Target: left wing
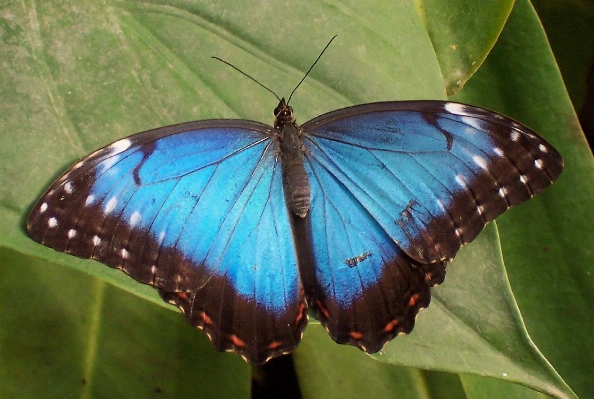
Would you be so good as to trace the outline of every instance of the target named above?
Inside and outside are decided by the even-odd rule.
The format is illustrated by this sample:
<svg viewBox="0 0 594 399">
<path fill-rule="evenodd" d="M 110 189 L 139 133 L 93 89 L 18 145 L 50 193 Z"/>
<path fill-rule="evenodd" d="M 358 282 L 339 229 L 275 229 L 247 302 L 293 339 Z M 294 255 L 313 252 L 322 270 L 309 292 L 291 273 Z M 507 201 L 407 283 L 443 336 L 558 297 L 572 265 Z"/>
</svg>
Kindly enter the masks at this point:
<svg viewBox="0 0 594 399">
<path fill-rule="evenodd" d="M 233 350 L 252 363 L 262 363 L 272 357 L 292 351 L 298 344 L 307 321 L 305 301 L 299 278 L 289 216 L 283 194 L 282 177 L 271 127 L 254 122 L 231 120 L 215 120 L 195 122 L 156 129 L 131 136 L 100 149 L 75 165 L 56 181 L 33 208 L 27 223 L 27 229 L 32 238 L 52 248 L 84 258 L 96 259 L 112 267 L 121 269 L 139 281 L 156 287 L 164 299 L 180 307 L 191 324 L 205 330 L 217 350 Z"/>
</svg>

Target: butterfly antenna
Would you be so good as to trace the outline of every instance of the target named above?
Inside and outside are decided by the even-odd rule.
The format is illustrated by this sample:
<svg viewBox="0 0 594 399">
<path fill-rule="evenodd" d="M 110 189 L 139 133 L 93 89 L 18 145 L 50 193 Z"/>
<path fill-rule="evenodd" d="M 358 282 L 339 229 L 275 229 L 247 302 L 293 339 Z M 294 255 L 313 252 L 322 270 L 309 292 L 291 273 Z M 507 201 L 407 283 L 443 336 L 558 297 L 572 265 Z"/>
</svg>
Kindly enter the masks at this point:
<svg viewBox="0 0 594 399">
<path fill-rule="evenodd" d="M 280 102 L 280 97 L 273 91 L 246 73 L 241 70 L 230 63 L 215 56 L 214 56 L 210 58 L 212 58 L 217 60 L 231 67 L 257 84 L 265 89 L 269 92 L 272 93 Z"/>
<path fill-rule="evenodd" d="M 287 104 L 289 104 L 293 94 L 294 94 L 297 89 L 302 83 L 320 59 L 332 42 L 337 36 L 338 35 L 334 35 L 330 40 L 321 52 L 317 58 L 310 67 L 301 80 L 294 89 L 291 93 L 288 99 Z"/>
</svg>

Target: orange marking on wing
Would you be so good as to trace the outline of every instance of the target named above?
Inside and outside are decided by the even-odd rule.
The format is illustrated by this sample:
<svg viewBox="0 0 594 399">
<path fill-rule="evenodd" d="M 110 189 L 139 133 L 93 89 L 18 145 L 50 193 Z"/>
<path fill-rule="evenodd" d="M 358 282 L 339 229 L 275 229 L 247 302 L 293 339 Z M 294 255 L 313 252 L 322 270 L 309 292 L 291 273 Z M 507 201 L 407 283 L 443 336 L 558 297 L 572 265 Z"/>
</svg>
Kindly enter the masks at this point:
<svg viewBox="0 0 594 399">
<path fill-rule="evenodd" d="M 359 332 L 353 331 L 352 330 L 349 334 L 352 338 L 356 340 L 360 340 L 363 336 L 364 335 Z"/>
<path fill-rule="evenodd" d="M 205 312 L 201 312 L 199 315 L 200 317 L 203 321 L 205 325 L 211 325 L 213 324 L 212 320 Z"/>
<path fill-rule="evenodd" d="M 318 299 L 316 302 L 317 307 L 326 319 L 329 319 L 330 317 L 329 313 L 325 307 L 322 304 Z"/>
<path fill-rule="evenodd" d="M 274 350 L 278 348 L 282 345 L 282 342 L 278 341 L 271 342 L 268 346 L 269 349 Z"/>
<path fill-rule="evenodd" d="M 234 334 L 230 336 L 230 338 L 233 344 L 237 347 L 244 347 L 245 345 L 244 341 L 243 341 Z"/>
<path fill-rule="evenodd" d="M 187 293 L 183 292 L 176 292 L 176 294 L 178 297 L 178 298 L 187 302 L 189 301 L 189 299 Z"/>
<path fill-rule="evenodd" d="M 399 323 L 398 320 L 394 320 L 390 322 L 384 327 L 384 332 L 386 332 L 388 333 L 394 330 L 398 327 Z"/>
<path fill-rule="evenodd" d="M 408 306 L 411 307 L 417 306 L 416 305 L 419 299 L 419 295 L 418 294 L 413 294 L 409 300 Z"/>
<path fill-rule="evenodd" d="M 296 323 L 298 324 L 305 316 L 306 307 L 305 303 L 301 303 L 300 306 L 299 313 L 296 319 Z"/>
</svg>

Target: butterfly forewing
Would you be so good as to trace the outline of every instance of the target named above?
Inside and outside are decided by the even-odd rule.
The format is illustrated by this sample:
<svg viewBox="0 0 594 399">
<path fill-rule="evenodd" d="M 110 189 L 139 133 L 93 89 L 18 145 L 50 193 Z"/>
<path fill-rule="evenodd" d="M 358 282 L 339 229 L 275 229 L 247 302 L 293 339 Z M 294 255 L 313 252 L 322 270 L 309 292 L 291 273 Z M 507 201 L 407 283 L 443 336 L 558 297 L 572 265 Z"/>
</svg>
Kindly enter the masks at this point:
<svg viewBox="0 0 594 399">
<path fill-rule="evenodd" d="M 563 165 L 562 158 L 552 146 L 528 128 L 507 118 L 479 108 L 455 103 L 432 101 L 412 101 L 367 104 L 343 109 L 316 118 L 302 126 L 305 137 L 306 153 L 338 179 L 353 195 L 401 248 L 411 257 L 420 263 L 433 263 L 453 258 L 461 247 L 474 239 L 487 223 L 509 208 L 533 196 L 549 185 L 560 175 Z"/>
</svg>

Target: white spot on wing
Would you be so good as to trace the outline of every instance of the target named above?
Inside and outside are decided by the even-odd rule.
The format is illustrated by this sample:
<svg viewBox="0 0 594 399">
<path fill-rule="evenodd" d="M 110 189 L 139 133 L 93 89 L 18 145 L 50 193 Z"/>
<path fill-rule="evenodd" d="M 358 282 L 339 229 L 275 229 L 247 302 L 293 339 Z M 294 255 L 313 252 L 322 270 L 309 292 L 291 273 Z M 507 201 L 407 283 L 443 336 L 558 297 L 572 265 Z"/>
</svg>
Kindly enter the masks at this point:
<svg viewBox="0 0 594 399">
<path fill-rule="evenodd" d="M 510 136 L 511 140 L 515 142 L 519 140 L 520 136 L 520 133 L 514 130 L 511 134 Z"/>
<path fill-rule="evenodd" d="M 68 194 L 72 194 L 72 193 L 74 190 L 73 186 L 71 182 L 66 182 L 64 185 L 64 191 Z"/>
<path fill-rule="evenodd" d="M 504 187 L 502 187 L 500 188 L 498 193 L 500 197 L 505 198 L 507 194 L 507 189 Z"/>
<path fill-rule="evenodd" d="M 161 231 L 158 238 L 158 244 L 161 245 L 165 237 L 165 231 Z"/>
<path fill-rule="evenodd" d="M 541 152 L 547 153 L 548 151 L 547 147 L 542 144 L 538 144 L 540 145 L 538 147 Z"/>
<path fill-rule="evenodd" d="M 55 228 L 58 224 L 58 220 L 54 217 L 52 217 L 48 219 L 48 227 L 51 228 Z"/>
<path fill-rule="evenodd" d="M 97 246 L 101 243 L 101 239 L 96 235 L 94 236 L 93 236 L 91 241 L 92 241 L 93 246 Z"/>
<path fill-rule="evenodd" d="M 93 203 L 95 199 L 95 196 L 91 194 L 91 195 L 88 196 L 85 201 L 85 206 L 87 206 Z"/>
<path fill-rule="evenodd" d="M 109 147 L 111 151 L 110 154 L 113 155 L 118 154 L 124 151 L 130 147 L 132 143 L 129 139 L 125 138 L 115 142 L 110 145 Z"/>
<path fill-rule="evenodd" d="M 140 221 L 142 216 L 141 216 L 140 212 L 136 211 L 131 215 L 130 220 L 130 226 L 133 227 Z"/>
<path fill-rule="evenodd" d="M 455 179 L 456 181 L 461 187 L 466 188 L 467 186 L 467 185 L 463 176 L 463 175 L 458 174 Z"/>
<path fill-rule="evenodd" d="M 114 210 L 117 204 L 117 197 L 111 197 L 105 206 L 104 211 L 104 212 L 106 215 L 108 214 Z"/>
<path fill-rule="evenodd" d="M 129 252 L 124 248 L 120 251 L 122 259 L 127 259 L 129 255 Z"/>
<path fill-rule="evenodd" d="M 76 236 L 77 232 L 75 229 L 70 229 L 67 234 L 68 238 L 72 239 L 73 238 Z"/>
<path fill-rule="evenodd" d="M 540 159 L 536 159 L 534 162 L 536 168 L 541 169 L 543 168 L 543 164 L 544 165 L 542 160 Z"/>
<path fill-rule="evenodd" d="M 477 155 L 476 155 L 472 157 L 473 161 L 481 168 L 486 171 L 488 170 L 487 161 L 486 163 L 485 159 Z"/>
<path fill-rule="evenodd" d="M 463 104 L 455 103 L 447 102 L 444 107 L 447 112 L 458 115 L 467 115 L 466 108 Z"/>
<path fill-rule="evenodd" d="M 500 148 L 496 147 L 495 148 L 494 146 L 493 151 L 497 156 L 502 157 L 503 157 L 504 153 L 503 152 Z"/>
<path fill-rule="evenodd" d="M 527 177 L 525 175 L 521 175 L 520 177 L 520 181 L 524 184 L 527 184 Z"/>
<path fill-rule="evenodd" d="M 48 207 L 48 204 L 44 202 L 45 203 L 42 203 L 39 209 L 40 213 L 42 213 L 46 211 Z"/>
</svg>

